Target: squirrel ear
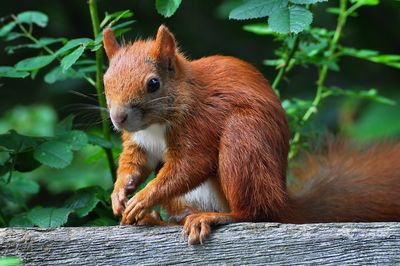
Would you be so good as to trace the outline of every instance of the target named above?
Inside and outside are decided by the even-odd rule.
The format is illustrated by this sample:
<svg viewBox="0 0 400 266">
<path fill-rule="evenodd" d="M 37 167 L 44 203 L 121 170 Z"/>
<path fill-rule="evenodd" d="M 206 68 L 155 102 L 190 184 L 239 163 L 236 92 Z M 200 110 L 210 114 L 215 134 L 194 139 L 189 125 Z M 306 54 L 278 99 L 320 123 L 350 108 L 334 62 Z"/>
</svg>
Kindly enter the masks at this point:
<svg viewBox="0 0 400 266">
<path fill-rule="evenodd" d="M 151 54 L 154 58 L 159 59 L 170 59 L 174 57 L 175 55 L 176 46 L 175 39 L 173 35 L 166 26 L 162 25 L 158 28 L 155 43 L 151 51 Z"/>
<path fill-rule="evenodd" d="M 119 45 L 115 37 L 114 33 L 112 29 L 108 27 L 103 32 L 103 45 L 107 56 L 109 60 L 110 60 L 119 48 Z"/>
</svg>

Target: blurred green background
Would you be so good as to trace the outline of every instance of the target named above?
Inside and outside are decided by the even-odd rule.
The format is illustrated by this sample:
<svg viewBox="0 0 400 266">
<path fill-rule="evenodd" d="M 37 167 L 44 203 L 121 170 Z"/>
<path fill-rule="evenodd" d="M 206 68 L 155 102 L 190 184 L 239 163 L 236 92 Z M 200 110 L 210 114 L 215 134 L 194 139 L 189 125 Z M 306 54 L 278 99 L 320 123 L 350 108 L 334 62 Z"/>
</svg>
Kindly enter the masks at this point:
<svg viewBox="0 0 400 266">
<path fill-rule="evenodd" d="M 275 58 L 274 51 L 279 45 L 272 36 L 260 36 L 244 31 L 241 27 L 250 22 L 244 21 L 228 20 L 228 13 L 242 1 L 218 1 L 184 0 L 175 15 L 170 18 L 164 18 L 158 14 L 154 6 L 154 1 L 142 0 L 122 0 L 118 1 L 100 0 L 98 5 L 100 15 L 126 9 L 133 11 L 135 20 L 130 32 L 124 34 L 124 40 L 152 37 L 160 24 L 165 23 L 175 35 L 183 52 L 192 59 L 214 54 L 233 55 L 254 64 L 269 80 L 273 80 L 278 71 L 272 67 L 264 66 L 261 61 Z M 95 104 L 94 100 L 69 92 L 76 91 L 92 97 L 96 92 L 83 80 L 71 80 L 61 81 L 51 85 L 44 82 L 42 73 L 35 79 L 0 79 L 0 134 L 13 129 L 23 134 L 36 136 L 51 135 L 56 122 L 71 114 L 76 115 L 76 128 L 96 132 L 96 124 L 100 118 L 96 111 L 85 108 L 85 104 Z M 333 98 L 327 101 L 312 122 L 312 127 L 322 134 L 327 131 L 342 134 L 356 140 L 369 141 L 385 138 L 398 138 L 400 134 L 400 105 L 391 106 L 353 99 Z M 102 150 L 98 147 L 89 145 L 74 156 L 74 163 L 64 170 L 56 170 L 43 166 L 30 173 L 16 173 L 16 176 L 28 176 L 39 182 L 41 191 L 33 198 L 31 203 L 49 201 L 56 203 L 64 200 L 63 195 L 80 188 L 92 185 L 99 185 L 106 189 L 111 188 L 112 182 Z M 378 7 L 367 7 L 360 9 L 356 18 L 350 19 L 341 42 L 346 46 L 377 50 L 384 54 L 400 54 L 400 1 L 383 1 Z M 47 29 L 35 28 L 35 36 L 78 38 L 92 35 L 89 11 L 86 1 L 78 0 L 63 1 L 59 0 L 2 0 L 0 17 L 28 10 L 38 10 L 48 15 L 50 20 Z M 329 72 L 327 84 L 351 89 L 372 88 L 378 89 L 381 95 L 400 102 L 400 70 L 350 57 L 346 57 L 340 63 L 340 72 Z M 317 69 L 296 67 L 281 84 L 280 88 L 282 97 L 293 96 L 304 99 L 314 97 Z M 315 6 L 313 26 L 335 29 L 336 17 L 326 12 L 327 6 L 336 6 L 338 1 L 331 1 Z M 7 44 L 0 42 L 0 65 L 12 65 L 24 58 L 34 56 L 30 50 L 19 50 L 10 56 L 3 51 Z M 265 22 L 265 18 L 251 21 L 254 22 Z M 114 141 L 118 143 L 117 133 Z"/>
</svg>

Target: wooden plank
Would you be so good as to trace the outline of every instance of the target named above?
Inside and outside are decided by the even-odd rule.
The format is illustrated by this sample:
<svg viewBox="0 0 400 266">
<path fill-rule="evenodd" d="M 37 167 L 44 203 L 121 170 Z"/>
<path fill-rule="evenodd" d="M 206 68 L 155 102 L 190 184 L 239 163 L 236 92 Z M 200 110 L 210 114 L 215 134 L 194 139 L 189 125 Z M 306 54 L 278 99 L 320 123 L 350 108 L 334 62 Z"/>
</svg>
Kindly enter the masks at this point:
<svg viewBox="0 0 400 266">
<path fill-rule="evenodd" d="M 209 265 L 218 264 L 241 265 L 258 265 L 274 264 L 297 265 L 301 264 L 332 265 L 358 265 L 362 264 L 395 265 L 400 265 L 400 223 L 358 223 L 294 225 L 270 223 L 242 223 L 218 227 L 204 245 L 188 246 L 182 236 L 180 227 L 137 227 L 133 226 L 115 227 L 87 227 L 44 229 L 32 228 L 25 229 L 9 228 L 0 229 L 0 255 L 14 255 L 23 258 L 24 265 L 122 265 L 187 264 L 196 264 Z"/>
</svg>

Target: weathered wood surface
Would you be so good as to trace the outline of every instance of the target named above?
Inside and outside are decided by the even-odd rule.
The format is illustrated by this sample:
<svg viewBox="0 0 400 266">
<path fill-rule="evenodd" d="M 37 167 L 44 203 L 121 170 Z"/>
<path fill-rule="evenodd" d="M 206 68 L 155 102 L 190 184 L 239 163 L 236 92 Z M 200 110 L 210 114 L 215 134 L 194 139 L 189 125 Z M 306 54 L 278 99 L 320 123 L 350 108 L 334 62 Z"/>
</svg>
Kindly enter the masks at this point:
<svg viewBox="0 0 400 266">
<path fill-rule="evenodd" d="M 269 223 L 244 223 L 224 226 L 217 229 L 204 245 L 194 246 L 188 246 L 182 236 L 180 227 L 89 227 L 46 229 L 0 229 L 0 255 L 13 255 L 22 257 L 25 265 L 132 265 L 189 264 L 217 265 L 221 264 L 236 265 L 274 264 L 295 265 L 309 264 L 324 265 L 363 265 L 367 264 L 384 265 L 400 265 L 400 223 L 365 223 L 293 225 Z"/>
</svg>

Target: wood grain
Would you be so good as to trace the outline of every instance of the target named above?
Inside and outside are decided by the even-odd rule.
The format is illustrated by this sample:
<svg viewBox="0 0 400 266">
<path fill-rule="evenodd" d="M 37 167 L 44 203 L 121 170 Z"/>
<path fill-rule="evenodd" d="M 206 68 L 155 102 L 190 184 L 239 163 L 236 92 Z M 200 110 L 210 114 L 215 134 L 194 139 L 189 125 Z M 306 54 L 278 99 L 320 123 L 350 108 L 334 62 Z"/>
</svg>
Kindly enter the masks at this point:
<svg viewBox="0 0 400 266">
<path fill-rule="evenodd" d="M 239 265 L 264 265 L 268 264 L 303 265 L 307 264 L 326 265 L 358 265 L 362 264 L 395 265 L 400 265 L 400 223 L 359 223 L 294 225 L 270 223 L 243 223 L 219 227 L 204 245 L 194 246 L 188 246 L 182 236 L 180 227 L 136 227 L 132 226 L 60 228 L 50 229 L 28 228 L 6 228 L 0 229 L 0 255 L 12 255 L 21 257 L 26 265 L 135 265 L 186 264 L 214 265 L 218 264 Z"/>
</svg>

